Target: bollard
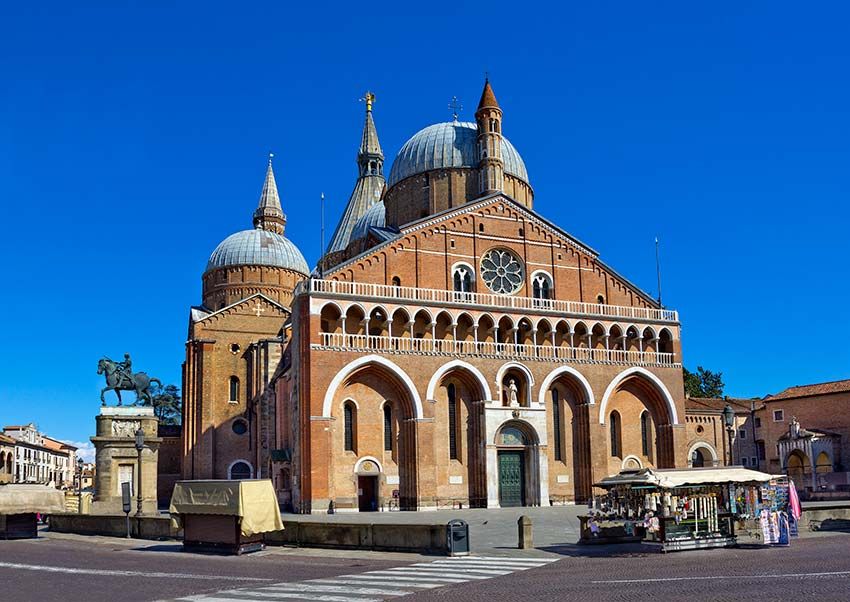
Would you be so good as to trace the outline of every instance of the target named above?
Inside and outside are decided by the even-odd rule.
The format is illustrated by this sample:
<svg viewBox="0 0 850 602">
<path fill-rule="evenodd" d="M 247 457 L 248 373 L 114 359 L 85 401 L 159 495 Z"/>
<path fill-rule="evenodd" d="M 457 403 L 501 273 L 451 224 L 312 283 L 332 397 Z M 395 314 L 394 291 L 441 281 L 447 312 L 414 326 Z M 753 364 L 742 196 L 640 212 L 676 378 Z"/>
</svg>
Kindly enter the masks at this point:
<svg viewBox="0 0 850 602">
<path fill-rule="evenodd" d="M 518 526 L 518 549 L 526 549 L 533 548 L 533 543 L 532 520 L 530 517 L 524 515 L 519 517 L 517 522 Z"/>
</svg>

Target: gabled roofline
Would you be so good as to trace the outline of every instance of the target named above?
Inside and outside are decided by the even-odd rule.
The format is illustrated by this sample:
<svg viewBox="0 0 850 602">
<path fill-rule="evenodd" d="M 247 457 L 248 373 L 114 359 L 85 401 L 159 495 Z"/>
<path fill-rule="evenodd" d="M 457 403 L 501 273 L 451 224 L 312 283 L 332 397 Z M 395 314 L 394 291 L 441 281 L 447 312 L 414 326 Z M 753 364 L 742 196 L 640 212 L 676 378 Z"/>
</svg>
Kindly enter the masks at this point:
<svg viewBox="0 0 850 602">
<path fill-rule="evenodd" d="M 365 251 L 335 266 L 324 273 L 323 277 L 341 271 L 360 260 L 395 242 L 402 236 L 419 231 L 434 225 L 438 222 L 452 216 L 472 212 L 497 199 L 504 200 L 511 204 L 531 221 L 556 237 L 565 239 L 575 248 L 591 256 L 600 266 L 632 288 L 646 301 L 654 308 L 660 308 L 658 301 L 647 294 L 644 290 L 599 259 L 598 252 L 563 230 L 552 222 L 517 201 L 503 192 L 493 192 L 468 202 L 458 207 L 450 208 L 414 221 L 401 228 L 397 236 Z"/>
<path fill-rule="evenodd" d="M 228 310 L 240 304 L 255 298 L 256 297 L 261 297 L 270 304 L 287 313 L 291 313 L 290 309 L 271 299 L 262 293 L 255 293 L 247 297 L 242 299 L 218 310 L 212 312 L 192 324 L 198 324 L 220 313 Z M 201 309 L 204 311 L 208 311 L 202 306 L 190 308 L 190 318 L 192 309 Z"/>
</svg>

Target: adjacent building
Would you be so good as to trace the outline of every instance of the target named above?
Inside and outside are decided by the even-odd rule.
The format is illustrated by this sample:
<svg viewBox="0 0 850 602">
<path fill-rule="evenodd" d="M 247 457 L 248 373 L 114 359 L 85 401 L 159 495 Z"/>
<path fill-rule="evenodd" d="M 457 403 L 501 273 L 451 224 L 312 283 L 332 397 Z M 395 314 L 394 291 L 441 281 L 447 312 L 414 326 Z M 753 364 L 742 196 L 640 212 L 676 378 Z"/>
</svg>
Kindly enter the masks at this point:
<svg viewBox="0 0 850 602">
<path fill-rule="evenodd" d="M 0 484 L 15 482 L 15 439 L 9 436 L 0 433 Z"/>
<path fill-rule="evenodd" d="M 15 426 L 6 426 L 3 430 L 3 434 L 14 441 L 14 482 L 46 484 L 58 487 L 75 487 L 76 455 L 77 448 L 38 432 L 36 425 L 31 423 L 27 425 Z"/>
</svg>

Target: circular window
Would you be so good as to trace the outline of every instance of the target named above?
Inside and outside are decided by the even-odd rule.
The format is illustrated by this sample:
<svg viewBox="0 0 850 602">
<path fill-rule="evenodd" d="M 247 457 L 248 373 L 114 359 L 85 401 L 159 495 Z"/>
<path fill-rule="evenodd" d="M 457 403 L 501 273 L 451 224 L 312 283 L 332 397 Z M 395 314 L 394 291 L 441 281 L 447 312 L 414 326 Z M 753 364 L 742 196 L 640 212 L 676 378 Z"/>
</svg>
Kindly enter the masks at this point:
<svg viewBox="0 0 850 602">
<path fill-rule="evenodd" d="M 696 431 L 698 434 L 702 434 L 704 431 L 704 429 L 701 425 L 696 427 Z"/>
<path fill-rule="evenodd" d="M 523 269 L 521 261 L 513 252 L 505 249 L 491 249 L 484 255 L 481 265 L 481 276 L 488 288 L 498 294 L 513 294 L 521 288 L 524 278 Z"/>
<path fill-rule="evenodd" d="M 243 435 L 247 433 L 248 429 L 248 425 L 246 421 L 242 419 L 238 419 L 233 422 L 232 427 L 233 432 L 238 435 Z"/>
</svg>

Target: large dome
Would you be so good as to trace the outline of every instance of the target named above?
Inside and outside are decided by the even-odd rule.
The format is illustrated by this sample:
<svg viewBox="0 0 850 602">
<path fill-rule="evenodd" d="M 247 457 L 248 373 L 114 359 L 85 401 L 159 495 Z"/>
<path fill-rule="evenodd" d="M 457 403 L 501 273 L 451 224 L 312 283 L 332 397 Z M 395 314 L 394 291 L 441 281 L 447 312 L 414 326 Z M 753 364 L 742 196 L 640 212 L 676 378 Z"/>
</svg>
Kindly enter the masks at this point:
<svg viewBox="0 0 850 602">
<path fill-rule="evenodd" d="M 217 268 L 240 265 L 253 265 L 279 267 L 297 272 L 307 276 L 310 271 L 307 263 L 303 256 L 296 246 L 282 235 L 262 229 L 255 229 L 241 231 L 231 235 L 219 244 L 210 256 L 207 266 L 207 271 Z"/>
<path fill-rule="evenodd" d="M 388 186 L 392 186 L 405 178 L 434 169 L 451 168 L 477 168 L 479 164 L 477 145 L 478 129 L 476 123 L 455 121 L 431 125 L 419 131 L 404 144 L 395 158 L 388 181 Z M 505 173 L 516 177 L 528 184 L 528 175 L 523 160 L 510 142 L 503 135 L 501 147 Z"/>
<path fill-rule="evenodd" d="M 355 224 L 352 229 L 351 240 L 357 240 L 365 237 L 368 233 L 371 227 L 384 227 L 386 222 L 385 217 L 385 206 L 383 201 L 378 201 L 367 210 Z"/>
</svg>

